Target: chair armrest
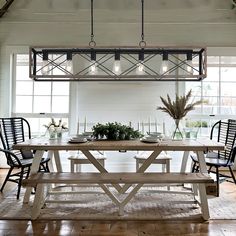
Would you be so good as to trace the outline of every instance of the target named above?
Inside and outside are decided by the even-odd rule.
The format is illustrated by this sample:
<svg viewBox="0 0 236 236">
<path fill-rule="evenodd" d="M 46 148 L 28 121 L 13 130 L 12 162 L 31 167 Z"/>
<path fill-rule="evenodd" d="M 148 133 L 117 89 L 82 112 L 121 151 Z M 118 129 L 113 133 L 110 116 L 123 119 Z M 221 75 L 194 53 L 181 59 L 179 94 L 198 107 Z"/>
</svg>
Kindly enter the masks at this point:
<svg viewBox="0 0 236 236">
<path fill-rule="evenodd" d="M 1 149 L 0 147 L 0 151 L 4 153 L 6 157 L 8 162 L 11 162 L 11 164 L 16 165 L 21 165 L 21 163 L 18 157 L 12 152 L 8 150 L 4 149 Z"/>
</svg>

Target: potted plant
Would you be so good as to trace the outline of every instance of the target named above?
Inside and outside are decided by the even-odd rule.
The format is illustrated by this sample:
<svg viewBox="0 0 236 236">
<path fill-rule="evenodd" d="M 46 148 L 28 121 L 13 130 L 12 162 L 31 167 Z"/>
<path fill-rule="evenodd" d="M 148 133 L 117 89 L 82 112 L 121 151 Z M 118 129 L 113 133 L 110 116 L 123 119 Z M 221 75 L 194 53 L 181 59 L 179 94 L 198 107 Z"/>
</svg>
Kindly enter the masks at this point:
<svg viewBox="0 0 236 236">
<path fill-rule="evenodd" d="M 58 123 L 56 122 L 54 118 L 51 118 L 51 120 L 48 125 L 44 125 L 44 128 L 45 126 L 47 130 L 45 131 L 49 133 L 49 138 L 51 139 L 62 138 L 62 133 L 68 131 L 68 128 L 66 126 L 66 122 L 62 122 L 61 118 Z"/>
<path fill-rule="evenodd" d="M 110 140 L 127 140 L 141 137 L 141 135 L 139 131 L 133 129 L 132 127 L 124 125 L 121 124 L 116 122 L 114 123 L 109 122 L 105 124 L 104 125 L 99 123 L 92 127 L 93 135 L 96 139 L 105 139 L 103 138 Z"/>
<path fill-rule="evenodd" d="M 200 128 L 204 128 L 208 127 L 208 125 L 206 121 L 202 121 L 200 120 L 194 121 L 186 120 L 185 125 L 186 128 L 184 129 L 185 133 L 185 137 L 188 138 L 194 138 L 196 139 Z"/>
<path fill-rule="evenodd" d="M 186 95 L 180 96 L 179 97 L 176 93 L 175 99 L 173 102 L 168 94 L 167 95 L 167 99 L 160 97 L 161 100 L 164 106 L 163 107 L 159 106 L 158 105 L 157 109 L 162 111 L 166 113 L 174 119 L 175 123 L 175 128 L 173 133 L 172 136 L 173 139 L 183 139 L 183 135 L 179 128 L 179 124 L 181 119 L 182 119 L 186 116 L 189 111 L 193 110 L 195 106 L 201 104 L 202 102 L 202 100 L 197 101 L 195 102 L 191 102 L 189 101 L 192 95 L 192 91 L 190 90 Z"/>
</svg>

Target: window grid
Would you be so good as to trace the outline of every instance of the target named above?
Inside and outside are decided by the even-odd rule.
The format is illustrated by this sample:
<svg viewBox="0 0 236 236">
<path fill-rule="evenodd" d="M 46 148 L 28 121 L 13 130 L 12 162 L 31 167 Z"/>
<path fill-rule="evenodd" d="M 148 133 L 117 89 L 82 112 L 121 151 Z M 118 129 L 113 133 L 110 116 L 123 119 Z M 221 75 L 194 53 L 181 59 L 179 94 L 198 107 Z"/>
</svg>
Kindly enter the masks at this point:
<svg viewBox="0 0 236 236">
<path fill-rule="evenodd" d="M 69 109 L 69 105 L 65 102 L 62 104 L 58 104 L 52 99 L 59 98 L 64 98 L 69 103 L 69 86 L 63 86 L 63 89 L 68 91 L 62 91 L 62 89 L 58 91 L 54 94 L 54 89 L 56 89 L 54 82 L 46 82 L 50 86 L 50 90 L 48 93 L 44 91 L 44 88 L 38 88 L 38 94 L 36 94 L 36 89 L 37 83 L 43 83 L 41 82 L 36 82 L 30 79 L 28 73 L 24 67 L 25 66 L 29 67 L 29 61 L 28 54 L 13 54 L 13 82 L 12 91 L 13 95 L 12 106 L 12 116 L 21 116 L 27 119 L 32 122 L 33 127 L 31 127 L 33 134 L 37 135 L 39 134 L 43 134 L 45 129 L 42 124 L 48 124 L 53 116 L 58 122 L 59 118 L 68 123 Z M 26 94 L 17 92 L 17 86 L 23 85 L 18 89 L 24 89 L 24 83 L 28 83 L 32 85 L 32 88 L 28 87 L 32 91 L 28 94 Z M 25 110 L 25 104 L 21 104 L 17 101 L 24 97 L 27 97 L 31 99 L 31 103 L 30 108 Z M 40 104 L 40 98 L 48 99 L 49 103 L 49 109 L 45 112 L 43 103 Z M 27 103 L 29 101 L 26 99 Z M 52 111 L 57 111 L 56 113 Z M 61 106 L 64 104 L 64 107 Z M 42 111 L 38 111 L 42 109 Z"/>
<path fill-rule="evenodd" d="M 215 122 L 220 119 L 226 119 L 230 118 L 235 119 L 236 117 L 236 93 L 234 96 L 233 88 L 236 88 L 236 83 L 233 79 L 234 73 L 234 68 L 236 71 L 236 57 L 214 56 L 216 57 L 208 57 L 208 76 L 197 85 L 190 82 L 186 82 L 185 86 L 186 92 L 191 88 L 193 88 L 193 92 L 197 93 L 196 100 L 201 98 L 201 99 L 210 101 L 210 104 L 201 104 L 201 108 L 195 110 L 189 113 L 188 118 L 193 120 L 206 121 L 210 127 Z M 198 91 L 199 86 L 201 87 L 200 94 L 195 91 Z M 203 129 L 200 130 L 200 135 L 205 135 L 202 131 Z"/>
</svg>

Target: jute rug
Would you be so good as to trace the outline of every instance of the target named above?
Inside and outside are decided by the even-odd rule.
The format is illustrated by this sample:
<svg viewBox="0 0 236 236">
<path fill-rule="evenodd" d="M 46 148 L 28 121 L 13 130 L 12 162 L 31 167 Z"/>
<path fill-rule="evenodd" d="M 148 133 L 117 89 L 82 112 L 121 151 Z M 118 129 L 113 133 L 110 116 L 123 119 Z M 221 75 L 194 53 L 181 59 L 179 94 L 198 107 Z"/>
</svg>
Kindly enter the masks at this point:
<svg viewBox="0 0 236 236">
<path fill-rule="evenodd" d="M 38 219 L 46 219 L 85 220 L 89 219 L 98 220 L 186 220 L 201 220 L 201 210 L 196 203 L 186 204 L 186 201 L 192 201 L 193 199 L 192 195 L 182 194 L 158 193 L 153 192 L 141 191 L 125 206 L 124 216 L 119 216 L 117 206 L 103 193 L 97 188 L 92 188 L 97 193 L 89 194 L 80 194 L 74 196 L 70 194 L 56 195 L 51 195 L 49 199 L 52 200 L 78 200 L 79 202 L 75 204 L 61 203 L 47 203 L 41 213 Z M 210 219 L 236 219 L 236 199 L 231 199 L 231 192 L 227 191 L 221 191 L 220 197 L 209 197 Z M 30 206 L 22 204 L 22 199 L 17 201 L 16 198 L 15 193 L 10 193 L 2 199 L 0 206 L 0 219 L 30 219 Z M 150 188 L 153 190 L 157 190 L 157 188 Z M 75 189 L 81 191 L 81 188 Z"/>
</svg>

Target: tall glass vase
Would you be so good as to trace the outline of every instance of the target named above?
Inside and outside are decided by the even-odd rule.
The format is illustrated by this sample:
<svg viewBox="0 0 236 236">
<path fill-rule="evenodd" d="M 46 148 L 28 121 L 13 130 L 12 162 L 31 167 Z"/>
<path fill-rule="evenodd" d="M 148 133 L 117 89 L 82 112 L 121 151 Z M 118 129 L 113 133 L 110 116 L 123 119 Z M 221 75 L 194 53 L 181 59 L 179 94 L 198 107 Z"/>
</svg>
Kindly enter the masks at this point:
<svg viewBox="0 0 236 236">
<path fill-rule="evenodd" d="M 175 124 L 174 129 L 172 135 L 172 139 L 175 140 L 182 140 L 183 138 L 183 134 L 182 130 L 180 126 L 180 121 L 181 121 L 180 119 L 176 119 L 174 120 Z"/>
</svg>

